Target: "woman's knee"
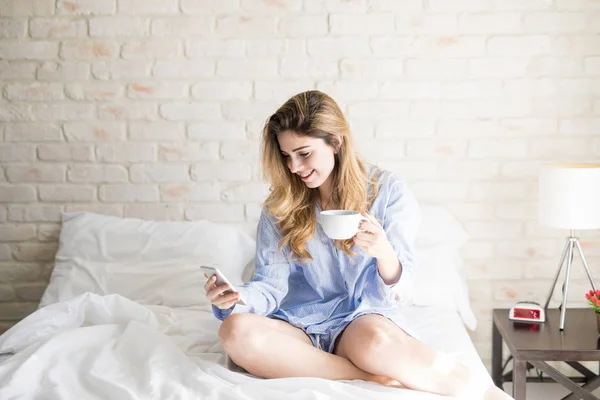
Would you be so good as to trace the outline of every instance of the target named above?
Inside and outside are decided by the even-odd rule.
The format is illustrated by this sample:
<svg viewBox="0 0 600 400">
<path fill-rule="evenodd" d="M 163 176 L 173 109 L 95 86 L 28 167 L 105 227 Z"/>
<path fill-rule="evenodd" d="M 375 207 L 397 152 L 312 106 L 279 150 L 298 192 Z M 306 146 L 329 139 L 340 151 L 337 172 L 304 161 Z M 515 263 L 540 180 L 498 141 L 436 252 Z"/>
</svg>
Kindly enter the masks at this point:
<svg viewBox="0 0 600 400">
<path fill-rule="evenodd" d="M 388 328 L 378 323 L 366 325 L 363 328 L 363 338 L 366 348 L 369 353 L 376 353 L 374 354 L 384 353 L 389 350 L 389 346 L 392 341 L 392 339 Z"/>
<path fill-rule="evenodd" d="M 400 329 L 395 326 L 392 327 L 385 321 L 376 316 L 371 316 L 370 318 L 366 318 L 359 322 L 354 327 L 350 326 L 349 329 L 354 328 L 350 333 L 354 336 L 353 342 L 361 344 L 360 348 L 361 352 L 372 354 L 385 354 L 389 352 L 392 345 L 398 346 L 402 346 L 404 342 L 403 335 L 398 332 L 392 332 L 393 328 Z"/>
<path fill-rule="evenodd" d="M 238 350 L 243 351 L 247 351 L 255 348 L 259 349 L 263 341 L 259 321 L 256 321 L 255 315 L 247 314 L 232 314 L 223 321 L 219 330 L 219 338 L 223 347 L 228 354 L 234 353 Z"/>
</svg>

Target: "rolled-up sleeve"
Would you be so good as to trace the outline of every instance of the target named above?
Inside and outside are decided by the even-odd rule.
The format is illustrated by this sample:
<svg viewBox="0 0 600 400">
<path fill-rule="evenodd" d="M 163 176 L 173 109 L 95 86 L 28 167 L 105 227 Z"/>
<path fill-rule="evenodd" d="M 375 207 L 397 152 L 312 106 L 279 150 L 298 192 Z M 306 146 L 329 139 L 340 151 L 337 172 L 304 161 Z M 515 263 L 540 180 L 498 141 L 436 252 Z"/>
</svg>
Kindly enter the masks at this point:
<svg viewBox="0 0 600 400">
<path fill-rule="evenodd" d="M 414 196 L 406 184 L 396 177 L 392 177 L 387 184 L 389 193 L 382 224 L 388 240 L 394 249 L 400 263 L 402 270 L 399 280 L 393 284 L 387 285 L 379 275 L 377 281 L 378 289 L 383 292 L 387 300 L 397 303 L 407 303 L 412 297 L 415 270 L 417 262 L 415 255 L 416 237 L 421 221 L 421 213 L 420 208 Z"/>
<path fill-rule="evenodd" d="M 283 251 L 279 250 L 280 234 L 274 223 L 263 209 L 257 228 L 257 238 L 254 277 L 247 283 L 237 288 L 246 302 L 246 305 L 237 304 L 225 311 L 213 306 L 213 313 L 218 319 L 223 320 L 233 313 L 251 313 L 268 316 L 277 310 L 288 291 L 288 281 L 291 270 L 291 265 Z"/>
</svg>

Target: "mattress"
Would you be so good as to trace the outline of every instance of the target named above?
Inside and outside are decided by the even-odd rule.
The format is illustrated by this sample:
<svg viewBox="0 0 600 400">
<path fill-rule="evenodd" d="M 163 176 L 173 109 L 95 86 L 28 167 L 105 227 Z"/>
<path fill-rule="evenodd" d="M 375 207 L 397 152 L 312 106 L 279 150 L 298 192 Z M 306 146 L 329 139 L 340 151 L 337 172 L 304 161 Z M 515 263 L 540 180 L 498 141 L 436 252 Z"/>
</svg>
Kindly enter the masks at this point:
<svg viewBox="0 0 600 400">
<path fill-rule="evenodd" d="M 444 396 L 386 387 L 362 381 L 334 381 L 316 378 L 261 379 L 238 371 L 229 363 L 217 337 L 220 321 L 213 316 L 208 306 L 176 307 L 140 304 L 117 294 L 105 295 L 86 293 L 69 300 L 47 305 L 29 316 L 0 337 L 0 372 L 0 398 L 7 399 L 267 399 L 369 399 L 449 399 Z M 457 313 L 430 307 L 410 307 L 401 309 L 411 320 L 420 337 L 424 342 L 469 364 L 491 381 Z"/>
</svg>

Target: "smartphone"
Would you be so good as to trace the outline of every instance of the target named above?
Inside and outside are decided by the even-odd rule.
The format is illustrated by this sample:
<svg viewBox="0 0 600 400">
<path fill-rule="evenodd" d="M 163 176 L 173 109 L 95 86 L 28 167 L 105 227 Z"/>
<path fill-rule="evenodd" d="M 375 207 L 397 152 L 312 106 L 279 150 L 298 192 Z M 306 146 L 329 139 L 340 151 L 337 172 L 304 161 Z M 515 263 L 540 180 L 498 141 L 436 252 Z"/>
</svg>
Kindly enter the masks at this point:
<svg viewBox="0 0 600 400">
<path fill-rule="evenodd" d="M 239 292 L 230 282 L 218 268 L 204 266 L 199 267 L 202 269 L 208 278 L 215 274 L 217 278 L 215 283 L 218 287 L 224 284 L 229 284 L 233 288 L 224 292 L 225 293 Z M 246 305 L 247 304 L 244 299 L 240 295 L 240 298 L 236 304 Z"/>
</svg>

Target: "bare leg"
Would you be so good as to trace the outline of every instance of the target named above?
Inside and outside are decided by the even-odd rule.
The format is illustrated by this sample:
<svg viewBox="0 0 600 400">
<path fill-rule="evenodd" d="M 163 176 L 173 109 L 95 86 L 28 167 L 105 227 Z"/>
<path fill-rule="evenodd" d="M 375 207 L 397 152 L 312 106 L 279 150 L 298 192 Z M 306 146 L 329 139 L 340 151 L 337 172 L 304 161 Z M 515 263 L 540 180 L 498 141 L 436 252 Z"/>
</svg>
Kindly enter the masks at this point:
<svg viewBox="0 0 600 400">
<path fill-rule="evenodd" d="M 272 319 L 252 314 L 234 314 L 225 319 L 219 331 L 219 337 L 224 348 L 227 353 L 235 363 L 254 375 L 266 378 L 299 377 L 317 377 L 335 380 L 352 380 L 357 379 L 385 384 L 394 382 L 389 379 L 368 373 L 358 368 L 348 359 L 331 354 L 314 347 L 309 337 L 301 330 L 284 321 Z"/>
<path fill-rule="evenodd" d="M 491 380 L 487 382 L 484 376 L 478 377 L 472 369 L 461 363 L 446 358 L 442 369 L 434 367 L 440 354 L 438 351 L 412 338 L 399 328 L 393 322 L 382 316 L 373 314 L 362 316 L 353 321 L 344 331 L 333 353 L 350 359 L 357 367 L 374 374 L 390 376 L 409 388 L 438 394 L 467 397 L 471 400 L 511 399 L 508 395 L 495 386 Z"/>
</svg>

